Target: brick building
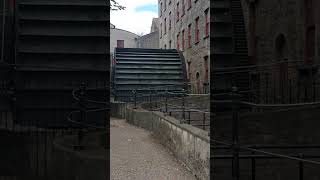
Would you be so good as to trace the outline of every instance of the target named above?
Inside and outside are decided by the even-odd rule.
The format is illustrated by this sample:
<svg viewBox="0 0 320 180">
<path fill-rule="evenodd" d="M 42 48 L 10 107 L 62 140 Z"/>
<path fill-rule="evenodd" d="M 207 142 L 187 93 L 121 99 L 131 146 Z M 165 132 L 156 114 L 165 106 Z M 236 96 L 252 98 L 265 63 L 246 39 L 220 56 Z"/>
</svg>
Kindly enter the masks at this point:
<svg viewBox="0 0 320 180">
<path fill-rule="evenodd" d="M 191 83 L 191 89 L 193 93 L 208 93 L 210 79 L 209 74 L 210 69 L 209 46 L 209 25 L 210 19 L 209 14 L 210 0 L 158 0 L 159 10 L 159 22 L 160 26 L 159 43 L 160 48 L 165 49 L 177 49 L 183 52 L 187 69 L 188 79 Z"/>
<path fill-rule="evenodd" d="M 249 59 L 252 64 L 278 63 L 270 68 L 266 68 L 258 74 L 252 76 L 251 78 L 257 80 L 260 85 L 259 95 L 264 97 L 266 93 L 276 97 L 274 98 L 278 103 L 280 98 L 288 100 L 287 96 L 290 92 L 291 86 L 295 86 L 293 81 L 301 81 L 305 83 L 309 77 L 307 72 L 311 72 L 315 78 L 318 67 L 315 65 L 319 63 L 320 49 L 320 1 L 316 0 L 284 0 L 280 1 L 276 0 L 241 0 L 245 18 L 248 46 Z M 291 62 L 287 63 L 280 63 L 287 60 Z M 305 84 L 301 86 L 309 86 Z M 272 87 L 273 89 L 267 90 Z M 274 91 L 272 93 L 268 91 Z"/>
</svg>

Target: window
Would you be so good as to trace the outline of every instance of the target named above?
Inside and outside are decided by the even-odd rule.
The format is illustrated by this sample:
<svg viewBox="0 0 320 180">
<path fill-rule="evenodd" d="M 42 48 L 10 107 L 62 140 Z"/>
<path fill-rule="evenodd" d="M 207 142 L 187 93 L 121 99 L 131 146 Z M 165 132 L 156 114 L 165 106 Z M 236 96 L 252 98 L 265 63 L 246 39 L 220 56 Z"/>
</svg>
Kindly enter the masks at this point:
<svg viewBox="0 0 320 180">
<path fill-rule="evenodd" d="M 177 17 L 176 15 L 177 20 L 176 18 L 177 23 L 179 20 L 179 3 L 177 3 L 177 7 L 176 11 Z"/>
<path fill-rule="evenodd" d="M 166 28 L 167 30 L 166 26 L 167 22 L 165 17 L 164 22 L 164 34 L 166 34 Z"/>
<path fill-rule="evenodd" d="M 185 2 L 186 1 L 182 0 L 182 13 L 181 17 L 185 15 Z"/>
<path fill-rule="evenodd" d="M 204 67 L 205 73 L 204 80 L 207 81 L 208 81 L 208 72 L 209 74 L 208 67 L 208 56 L 205 56 L 204 59 Z"/>
<path fill-rule="evenodd" d="M 117 40 L 117 48 L 124 48 L 124 40 Z"/>
<path fill-rule="evenodd" d="M 162 38 L 162 23 L 160 23 L 160 38 Z"/>
<path fill-rule="evenodd" d="M 195 43 L 198 43 L 199 41 L 199 17 L 197 17 L 195 21 Z"/>
<path fill-rule="evenodd" d="M 191 7 L 191 3 L 192 4 L 191 0 L 188 0 L 188 11 Z"/>
<path fill-rule="evenodd" d="M 208 13 L 209 9 L 205 10 L 205 37 L 208 37 L 209 35 L 209 20 Z"/>
<path fill-rule="evenodd" d="M 188 64 L 187 68 L 188 74 L 188 78 L 190 81 L 192 73 L 191 72 L 191 61 L 190 61 L 186 64 Z"/>
<path fill-rule="evenodd" d="M 172 41 L 170 39 L 169 44 L 169 49 L 173 48 L 172 47 L 171 45 Z"/>
<path fill-rule="evenodd" d="M 169 12 L 169 31 L 171 28 L 171 12 Z"/>
<path fill-rule="evenodd" d="M 164 46 L 164 49 L 166 49 L 166 43 Z"/>
<path fill-rule="evenodd" d="M 191 45 L 191 24 L 189 24 L 188 27 L 188 46 L 190 49 Z"/>
<path fill-rule="evenodd" d="M 162 15 L 162 1 L 160 4 L 160 18 Z"/>
<path fill-rule="evenodd" d="M 180 33 L 178 33 L 177 36 L 177 50 L 181 49 L 180 48 L 179 39 Z"/>
<path fill-rule="evenodd" d="M 183 30 L 182 33 L 182 50 L 186 49 L 185 48 L 185 30 Z"/>
</svg>

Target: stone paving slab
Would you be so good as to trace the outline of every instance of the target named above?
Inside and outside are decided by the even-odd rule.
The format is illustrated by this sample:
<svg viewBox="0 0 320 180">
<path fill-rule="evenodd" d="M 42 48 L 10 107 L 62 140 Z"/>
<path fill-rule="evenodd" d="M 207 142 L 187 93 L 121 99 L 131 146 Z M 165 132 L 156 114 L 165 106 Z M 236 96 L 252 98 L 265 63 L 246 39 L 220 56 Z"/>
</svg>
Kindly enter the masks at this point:
<svg viewBox="0 0 320 180">
<path fill-rule="evenodd" d="M 186 180 L 195 180 L 195 178 L 190 171 L 176 160 L 176 159 L 165 147 L 158 143 L 156 141 L 151 135 L 151 133 L 143 129 L 131 125 L 125 122 L 125 120 L 111 118 L 110 139 L 111 137 L 111 179 L 114 180 Z"/>
</svg>

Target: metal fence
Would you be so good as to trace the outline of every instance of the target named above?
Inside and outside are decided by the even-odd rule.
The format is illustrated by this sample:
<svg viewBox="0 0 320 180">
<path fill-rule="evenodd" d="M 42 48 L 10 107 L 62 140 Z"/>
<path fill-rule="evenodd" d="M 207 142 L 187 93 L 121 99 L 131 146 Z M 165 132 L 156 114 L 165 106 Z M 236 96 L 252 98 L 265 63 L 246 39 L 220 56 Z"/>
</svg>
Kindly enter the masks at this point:
<svg viewBox="0 0 320 180">
<path fill-rule="evenodd" d="M 294 164 L 297 166 L 291 168 L 288 172 L 276 172 L 279 174 L 289 174 L 295 176 L 292 172 L 297 172 L 296 177 L 300 180 L 311 178 L 307 173 L 312 169 L 319 172 L 320 168 L 320 154 L 311 154 L 305 153 L 311 150 L 320 151 L 320 145 L 317 144 L 301 145 L 296 144 L 292 145 L 244 145 L 239 143 L 239 124 L 247 119 L 241 119 L 240 114 L 246 113 L 248 114 L 256 112 L 266 112 L 273 113 L 279 110 L 301 107 L 308 108 L 320 105 L 319 92 L 319 80 L 315 66 L 305 66 L 299 61 L 284 61 L 279 62 L 255 66 L 225 68 L 222 73 L 229 74 L 235 74 L 241 72 L 247 72 L 249 76 L 249 91 L 243 92 L 239 92 L 237 87 L 232 87 L 229 92 L 218 94 L 213 94 L 212 102 L 214 107 L 214 111 L 211 122 L 214 125 L 216 119 L 225 116 L 231 117 L 231 133 L 230 135 L 232 140 L 220 139 L 215 136 L 214 131 L 211 139 L 212 147 L 212 157 L 211 161 L 213 168 L 217 171 L 212 171 L 212 176 L 219 176 L 218 165 L 217 160 L 230 161 L 230 169 L 224 169 L 224 171 L 233 171 L 229 176 L 225 174 L 224 179 L 231 179 L 238 180 L 242 178 L 256 180 L 259 174 L 261 176 L 267 169 L 261 170 L 256 168 L 261 165 L 261 159 L 273 160 L 290 161 L 288 164 Z M 300 153 L 279 153 L 280 150 L 293 151 L 293 148 Z M 320 173 L 311 177 L 314 178 L 320 178 Z M 266 174 L 265 179 L 271 179 Z M 218 127 L 212 126 L 213 130 Z M 220 132 L 222 133 L 230 133 L 229 132 Z M 278 152 L 274 152 L 275 148 Z M 247 163 L 243 163 L 245 159 Z M 229 122 L 223 121 L 227 124 Z M 257 134 L 264 132 L 257 132 Z"/>
<path fill-rule="evenodd" d="M 163 87 L 158 87 L 150 89 L 151 88 L 138 89 L 132 90 L 131 94 L 130 92 L 131 97 L 130 101 L 134 106 L 136 108 L 140 107 L 146 109 L 150 111 L 157 111 L 162 112 L 167 115 L 173 117 L 177 119 L 182 123 L 189 124 L 207 131 L 211 130 L 210 129 L 210 123 L 209 100 L 209 94 L 205 96 L 198 95 L 200 96 L 195 97 L 189 94 L 188 95 L 188 90 L 174 91 L 168 90 L 168 86 Z M 202 98 L 207 99 L 207 105 L 204 104 L 202 107 L 194 102 Z M 150 92 L 147 94 L 140 92 Z"/>
</svg>

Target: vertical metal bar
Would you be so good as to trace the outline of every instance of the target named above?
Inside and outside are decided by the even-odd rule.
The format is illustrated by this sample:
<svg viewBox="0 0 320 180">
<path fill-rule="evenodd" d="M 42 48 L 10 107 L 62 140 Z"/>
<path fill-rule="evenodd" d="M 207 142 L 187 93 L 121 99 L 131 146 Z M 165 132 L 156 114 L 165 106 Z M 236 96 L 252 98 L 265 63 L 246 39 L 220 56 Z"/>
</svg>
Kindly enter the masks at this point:
<svg viewBox="0 0 320 180">
<path fill-rule="evenodd" d="M 289 83 L 289 102 L 292 103 L 292 81 L 290 78 Z"/>
<path fill-rule="evenodd" d="M 133 90 L 134 100 L 134 109 L 138 108 L 137 107 L 137 91 L 135 90 Z"/>
<path fill-rule="evenodd" d="M 182 112 L 183 110 L 182 117 L 183 121 L 182 124 L 185 120 L 185 95 L 183 92 L 182 103 Z M 184 90 L 183 91 L 184 93 Z M 181 122 L 180 121 L 180 123 L 181 123 Z"/>
<path fill-rule="evenodd" d="M 3 17 L 2 22 L 3 20 L 2 25 L 2 41 L 1 56 L 0 62 L 2 61 L 3 63 L 4 59 L 4 55 L 5 39 L 5 34 L 6 18 L 6 0 L 3 0 Z"/>
<path fill-rule="evenodd" d="M 188 111 L 188 124 L 191 124 L 191 111 Z"/>
<path fill-rule="evenodd" d="M 207 129 L 206 128 L 205 125 L 206 115 L 204 111 L 203 116 L 203 130 Z"/>
<path fill-rule="evenodd" d="M 255 159 L 254 154 L 255 156 L 255 152 L 252 152 L 252 156 L 253 155 L 251 159 L 251 172 L 252 170 L 251 176 L 252 180 L 255 180 L 256 178 L 256 169 L 255 165 L 256 167 Z"/>
<path fill-rule="evenodd" d="M 167 114 L 168 110 L 168 91 L 166 88 L 165 95 L 165 111 Z"/>
<path fill-rule="evenodd" d="M 268 74 L 266 74 L 266 103 L 270 102 L 268 100 L 269 97 L 268 96 L 269 93 L 268 90 L 269 89 L 268 85 L 269 83 Z"/>
<path fill-rule="evenodd" d="M 232 148 L 233 150 L 233 164 L 232 168 L 233 174 L 232 172 L 233 178 L 233 180 L 239 180 L 239 152 L 238 145 L 239 147 L 238 140 L 238 105 L 237 94 L 238 90 L 237 87 L 233 87 L 232 89 L 233 101 L 233 105 L 232 109 L 233 113 L 232 124 L 232 134 L 233 144 Z"/>
<path fill-rule="evenodd" d="M 315 79 L 313 76 L 312 80 L 313 92 L 313 102 L 317 101 L 316 100 L 316 88 Z"/>
<path fill-rule="evenodd" d="M 303 180 L 304 178 L 304 166 L 303 161 L 299 161 L 299 180 Z M 300 154 L 300 155 L 301 160 L 304 156 L 303 154 Z"/>
</svg>

